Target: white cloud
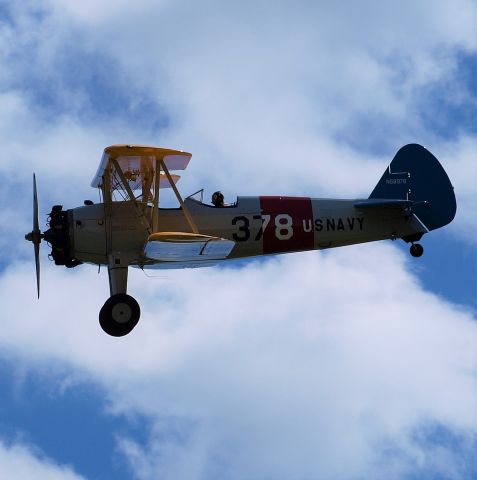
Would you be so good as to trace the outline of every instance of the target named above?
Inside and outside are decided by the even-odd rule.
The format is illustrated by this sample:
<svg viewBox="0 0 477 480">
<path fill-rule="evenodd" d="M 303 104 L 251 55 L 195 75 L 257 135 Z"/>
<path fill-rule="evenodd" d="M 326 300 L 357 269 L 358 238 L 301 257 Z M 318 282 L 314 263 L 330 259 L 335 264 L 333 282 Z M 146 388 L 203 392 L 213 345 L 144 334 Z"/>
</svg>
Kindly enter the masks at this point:
<svg viewBox="0 0 477 480">
<path fill-rule="evenodd" d="M 424 98 L 423 89 L 439 84 L 446 85 L 447 99 L 459 94 L 461 103 L 467 94 L 457 75 L 459 51 L 475 52 L 477 48 L 474 29 L 477 10 L 473 2 L 461 0 L 450 9 L 446 2 L 404 3 L 378 6 L 373 2 L 349 3 L 344 10 L 329 2 L 301 3 L 299 8 L 282 3 L 258 6 L 252 2 L 233 6 L 210 1 L 206 4 L 136 2 L 133 7 L 120 2 L 87 2 L 81 7 L 57 0 L 51 22 L 62 23 L 65 9 L 79 39 L 88 38 L 87 49 L 109 56 L 121 66 L 122 82 L 149 92 L 171 117 L 169 126 L 147 141 L 191 150 L 196 156 L 182 184 L 185 192 L 203 186 L 214 189 L 218 186 L 228 194 L 301 194 L 342 197 L 368 195 L 397 148 L 410 141 L 424 143 L 432 152 L 442 141 L 423 121 Z M 384 145 L 385 155 L 375 156 L 363 150 L 377 144 Z M 126 134 L 143 139 L 143 134 L 123 126 Z M 463 209 L 469 202 L 466 190 L 461 196 Z M 445 159 L 445 167 L 451 169 L 453 158 Z M 54 66 L 46 60 L 46 71 Z M 86 144 L 90 130 L 83 134 Z M 58 35 L 67 35 L 63 27 Z M 454 181 L 461 192 L 459 181 Z"/>
<path fill-rule="evenodd" d="M 181 185 L 185 193 L 204 186 L 214 191 L 218 186 L 230 196 L 237 194 L 298 194 L 341 197 L 367 196 L 398 147 L 409 141 L 421 141 L 432 151 L 443 141 L 427 130 L 416 107 L 422 88 L 440 81 L 456 82 L 456 51 L 477 49 L 473 27 L 477 9 L 473 3 L 462 0 L 450 10 L 445 2 L 379 7 L 372 3 L 349 4 L 344 12 L 327 2 L 290 7 L 282 3 L 269 7 L 246 3 L 238 7 L 224 5 L 136 2 L 133 8 L 122 3 L 99 2 L 76 4 L 57 0 L 53 12 L 43 12 L 42 22 L 31 14 L 32 6 L 16 5 L 17 26 L 7 28 L 3 38 L 3 60 L 12 72 L 6 85 L 14 89 L 14 79 L 27 77 L 31 65 L 17 59 L 21 49 L 36 53 L 30 54 L 44 83 L 50 81 L 57 96 L 68 100 L 62 103 L 65 113 L 46 124 L 37 111 L 31 114 L 27 92 L 5 93 L 2 104 L 6 109 L 0 135 L 9 147 L 1 162 L 10 175 L 18 160 L 27 167 L 32 162 L 54 178 L 56 190 L 64 184 L 63 192 L 77 191 L 79 182 L 86 188 L 104 146 L 121 141 L 148 142 L 191 150 L 195 157 Z M 90 126 L 74 116 L 87 93 L 57 80 L 63 45 L 84 44 L 84 52 L 97 52 L 98 63 L 107 58 L 122 68 L 112 71 L 123 88 L 148 92 L 171 117 L 169 126 L 154 136 L 128 121 L 126 107 L 124 117 L 103 119 Z M 342 135 L 354 145 L 385 144 L 385 155 L 376 156 L 347 144 Z M 468 193 L 455 180 L 457 191 L 463 191 L 462 208 L 469 204 Z M 25 146 L 34 145 L 34 153 L 25 154 Z M 446 168 L 452 168 L 452 158 L 444 162 Z M 69 201 L 83 200 L 79 193 Z"/>
<path fill-rule="evenodd" d="M 401 478 L 419 466 L 432 473 L 437 455 L 440 469 L 460 473 L 458 454 L 449 447 L 441 450 L 413 440 L 413 433 L 424 425 L 440 424 L 470 442 L 477 428 L 475 370 L 476 322 L 471 313 L 424 290 L 413 273 L 414 265 L 389 245 L 374 244 L 325 253 L 298 254 L 240 268 L 166 273 L 168 280 L 146 280 L 138 270 L 131 273 L 130 290 L 140 301 L 144 317 L 130 337 L 110 339 L 99 330 L 96 314 L 108 295 L 106 277 L 85 266 L 70 272 L 43 262 L 42 301 L 35 302 L 33 264 L 13 262 L 0 278 L 2 312 L 1 349 L 38 369 L 66 366 L 103 386 L 112 413 L 146 415 L 152 425 L 150 440 L 145 447 L 126 437 L 118 441 L 139 478 L 245 478 L 327 478 L 374 477 Z M 1 245 L 7 245 L 30 228 L 30 169 L 38 172 L 42 209 L 53 203 L 78 204 L 91 193 L 88 186 L 105 145 L 123 141 L 147 142 L 191 150 L 196 155 L 181 185 L 185 193 L 203 185 L 241 194 L 302 194 L 350 197 L 369 193 L 401 142 L 421 140 L 445 163 L 459 198 L 458 226 L 474 225 L 475 187 L 471 181 L 476 138 L 466 137 L 450 142 L 429 132 L 414 104 L 421 88 L 455 78 L 457 50 L 476 51 L 475 4 L 467 1 L 387 4 L 350 3 L 343 13 L 331 2 L 288 6 L 284 3 L 231 5 L 140 2 L 55 2 L 54 12 L 36 24 L 28 6 L 15 5 L 22 22 L 4 31 L 0 39 L 1 62 L 13 71 L 1 70 L 0 139 L 4 147 L 0 169 L 14 187 L 1 195 L 9 206 L 0 218 L 10 229 L 2 233 Z M 88 91 L 72 91 L 54 76 L 66 37 L 116 61 L 122 84 L 147 92 L 171 115 L 170 124 L 154 137 L 124 114 L 87 123 L 77 112 Z M 62 113 L 48 121 L 32 106 L 33 98 L 16 83 L 30 68 L 37 68 L 65 100 Z M 340 138 L 344 131 L 353 142 L 362 134 L 385 143 L 386 156 L 371 154 Z M 36 67 L 12 60 L 24 48 L 32 49 Z"/>
<path fill-rule="evenodd" d="M 149 446 L 137 446 L 132 439 L 123 438 L 119 443 L 141 478 L 155 478 L 162 472 L 165 478 L 215 478 L 234 471 L 230 478 L 258 477 L 287 478 L 332 478 L 384 473 L 376 464 L 387 459 L 377 445 L 390 445 L 392 459 L 403 457 L 396 467 L 406 471 L 433 447 L 413 441 L 413 432 L 428 424 L 442 425 L 465 438 L 477 429 L 475 368 L 476 322 L 470 313 L 422 290 L 410 269 L 412 262 L 389 245 L 376 244 L 321 253 L 299 254 L 237 269 L 171 272 L 168 280 L 153 281 L 133 271 L 129 291 L 140 300 L 143 314 L 138 328 L 129 336 L 118 340 L 104 336 L 97 325 L 97 312 L 107 295 L 106 277 L 97 278 L 92 269 L 76 272 L 46 270 L 43 298 L 39 303 L 25 299 L 19 306 L 14 292 L 35 281 L 31 269 L 18 266 L 0 282 L 0 297 L 6 313 L 0 338 L 4 350 L 17 352 L 34 364 L 68 364 L 104 386 L 112 413 L 128 415 L 135 412 L 146 415 L 154 425 Z M 458 468 L 457 454 L 447 447 L 447 467 Z M 429 457 L 422 468 L 430 472 L 433 467 Z M 343 451 L 348 451 L 346 465 L 339 460 Z M 183 459 L 192 457 L 193 463 L 185 465 Z"/>
<path fill-rule="evenodd" d="M 36 480 L 40 478 L 43 480 L 80 480 L 85 478 L 73 472 L 72 467 L 55 464 L 52 460 L 45 457 L 34 448 L 17 443 L 8 445 L 0 441 L 0 477 L 4 479 L 31 480 Z"/>
<path fill-rule="evenodd" d="M 475 233 L 477 230 L 477 215 L 474 214 L 477 210 L 477 164 L 475 160 L 475 153 L 477 150 L 477 137 L 463 136 L 457 141 L 450 143 L 445 143 L 439 146 L 443 158 L 447 159 L 446 166 L 451 180 L 454 185 L 458 208 L 455 223 L 451 225 L 455 230 L 471 244 L 477 244 L 477 239 Z"/>
</svg>

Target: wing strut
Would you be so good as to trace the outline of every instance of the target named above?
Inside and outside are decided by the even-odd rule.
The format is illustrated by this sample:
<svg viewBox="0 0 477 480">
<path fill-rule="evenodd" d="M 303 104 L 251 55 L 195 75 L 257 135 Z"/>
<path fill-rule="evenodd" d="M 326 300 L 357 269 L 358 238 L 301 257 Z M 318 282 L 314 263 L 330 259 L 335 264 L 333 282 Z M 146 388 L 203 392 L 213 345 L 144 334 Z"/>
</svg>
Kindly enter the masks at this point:
<svg viewBox="0 0 477 480">
<path fill-rule="evenodd" d="M 161 165 L 162 162 L 156 158 L 155 163 L 155 167 L 154 190 L 153 206 L 152 217 L 152 231 L 157 233 L 158 229 L 158 225 L 159 203 L 160 179 Z"/>
<path fill-rule="evenodd" d="M 192 217 L 181 196 L 175 185 L 174 181 L 172 179 L 168 169 L 165 164 L 162 158 L 160 164 L 165 173 L 168 180 L 181 206 L 182 210 L 191 229 L 194 233 L 198 235 L 199 231 Z"/>
<path fill-rule="evenodd" d="M 111 172 L 111 168 L 109 163 L 104 170 L 102 181 L 102 185 L 104 204 L 105 223 L 106 229 L 106 241 L 107 253 L 109 256 L 112 252 L 112 207 Z"/>
<path fill-rule="evenodd" d="M 144 226 L 150 235 L 152 232 L 151 227 L 149 222 L 146 218 L 142 209 L 140 208 L 132 190 L 129 185 L 128 181 L 127 181 L 121 168 L 116 158 L 112 158 L 112 162 L 118 175 L 119 175 L 121 181 L 129 196 L 131 201 L 134 205 L 136 209 L 139 218 L 141 222 Z M 173 181 L 170 178 L 169 181 Z"/>
</svg>

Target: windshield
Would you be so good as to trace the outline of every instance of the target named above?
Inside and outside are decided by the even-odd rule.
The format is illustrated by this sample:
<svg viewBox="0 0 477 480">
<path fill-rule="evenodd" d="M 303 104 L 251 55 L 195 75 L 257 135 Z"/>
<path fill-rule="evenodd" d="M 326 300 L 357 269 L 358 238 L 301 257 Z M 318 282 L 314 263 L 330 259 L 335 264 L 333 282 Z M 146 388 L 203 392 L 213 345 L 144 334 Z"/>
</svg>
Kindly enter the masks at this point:
<svg viewBox="0 0 477 480">
<path fill-rule="evenodd" d="M 187 199 L 191 199 L 201 203 L 203 203 L 203 194 L 204 190 L 203 188 L 188 196 Z"/>
</svg>

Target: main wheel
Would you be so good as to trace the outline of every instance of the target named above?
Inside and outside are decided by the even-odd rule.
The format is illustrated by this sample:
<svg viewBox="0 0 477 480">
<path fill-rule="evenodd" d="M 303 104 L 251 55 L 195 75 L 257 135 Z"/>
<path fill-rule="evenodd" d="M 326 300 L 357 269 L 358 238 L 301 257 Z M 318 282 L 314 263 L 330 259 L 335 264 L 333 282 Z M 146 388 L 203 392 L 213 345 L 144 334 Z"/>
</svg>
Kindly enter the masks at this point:
<svg viewBox="0 0 477 480">
<path fill-rule="evenodd" d="M 419 257 L 423 255 L 424 250 L 421 244 L 417 243 L 413 243 L 410 248 L 410 254 L 414 257 Z"/>
<path fill-rule="evenodd" d="M 126 335 L 131 332 L 138 322 L 140 317 L 140 307 L 136 300 L 132 297 L 126 294 L 115 294 L 109 298 L 101 309 L 99 315 L 99 322 L 102 329 L 108 334 L 112 336 L 119 337 Z"/>
</svg>

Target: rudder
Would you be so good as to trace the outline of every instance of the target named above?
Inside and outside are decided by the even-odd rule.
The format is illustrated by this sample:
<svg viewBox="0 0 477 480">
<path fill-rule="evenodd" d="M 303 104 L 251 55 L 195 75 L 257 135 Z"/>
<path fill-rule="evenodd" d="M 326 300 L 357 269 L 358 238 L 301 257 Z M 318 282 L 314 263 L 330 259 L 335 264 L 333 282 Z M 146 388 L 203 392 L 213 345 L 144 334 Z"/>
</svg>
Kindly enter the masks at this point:
<svg viewBox="0 0 477 480">
<path fill-rule="evenodd" d="M 446 172 L 435 156 L 421 145 L 415 144 L 408 144 L 399 150 L 369 197 L 373 199 L 403 199 L 416 202 L 412 207 L 412 211 L 430 231 L 451 223 L 456 214 L 456 200 L 453 187 Z"/>
</svg>

